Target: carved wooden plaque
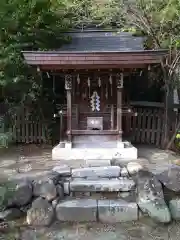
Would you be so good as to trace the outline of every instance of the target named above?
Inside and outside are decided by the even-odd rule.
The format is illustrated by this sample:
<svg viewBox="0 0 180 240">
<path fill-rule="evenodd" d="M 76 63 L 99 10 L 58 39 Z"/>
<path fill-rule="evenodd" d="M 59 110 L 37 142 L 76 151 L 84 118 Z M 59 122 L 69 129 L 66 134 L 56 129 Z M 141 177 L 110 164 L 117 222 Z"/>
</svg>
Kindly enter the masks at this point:
<svg viewBox="0 0 180 240">
<path fill-rule="evenodd" d="M 119 73 L 116 75 L 117 87 L 119 89 L 123 88 L 123 73 L 120 73 L 119 75 Z"/>
<path fill-rule="evenodd" d="M 67 90 L 71 90 L 72 88 L 72 75 L 68 74 L 66 75 L 65 76 L 65 89 Z"/>
</svg>

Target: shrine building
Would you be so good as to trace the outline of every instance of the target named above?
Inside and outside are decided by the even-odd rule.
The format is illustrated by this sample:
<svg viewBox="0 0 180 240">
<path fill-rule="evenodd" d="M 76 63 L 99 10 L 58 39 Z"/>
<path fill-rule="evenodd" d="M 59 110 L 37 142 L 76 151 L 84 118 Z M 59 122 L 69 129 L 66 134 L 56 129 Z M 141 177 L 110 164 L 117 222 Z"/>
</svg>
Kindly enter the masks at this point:
<svg viewBox="0 0 180 240">
<path fill-rule="evenodd" d="M 60 140 L 58 145 L 53 148 L 52 153 L 52 159 L 56 160 L 67 159 L 109 159 L 116 158 L 129 159 L 133 160 L 138 158 L 138 149 L 125 139 L 122 120 L 123 116 L 127 116 L 137 118 L 137 113 L 130 104 L 129 98 L 129 94 L 125 87 L 127 81 L 133 81 L 133 72 L 138 71 L 141 75 L 141 71 L 149 68 L 154 65 L 160 65 L 167 55 L 167 50 L 162 50 L 158 51 L 152 50 L 144 50 L 144 41 L 143 37 L 134 36 L 130 33 L 119 33 L 115 31 L 104 31 L 90 30 L 81 32 L 71 32 L 67 33 L 72 39 L 70 43 L 65 44 L 59 49 L 52 51 L 24 51 L 23 54 L 27 64 L 37 68 L 42 72 L 59 75 L 59 81 L 63 81 L 66 92 L 67 109 L 66 110 L 67 119 L 66 126 L 66 138 Z M 58 112 L 62 115 L 62 110 Z"/>
</svg>

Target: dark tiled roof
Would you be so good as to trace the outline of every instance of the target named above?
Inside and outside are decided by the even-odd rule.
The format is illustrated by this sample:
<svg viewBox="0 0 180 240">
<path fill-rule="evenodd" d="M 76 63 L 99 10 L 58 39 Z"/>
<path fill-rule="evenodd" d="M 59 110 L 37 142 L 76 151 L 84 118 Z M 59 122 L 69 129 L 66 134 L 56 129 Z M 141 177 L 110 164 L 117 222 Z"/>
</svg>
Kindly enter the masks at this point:
<svg viewBox="0 0 180 240">
<path fill-rule="evenodd" d="M 144 38 L 140 37 L 136 37 L 134 36 L 130 33 L 123 33 L 99 31 L 85 31 L 83 32 L 77 32 L 67 33 L 67 36 L 68 35 L 72 38 L 71 43 L 63 45 L 59 50 L 62 51 L 78 51 L 82 52 L 86 51 L 91 52 L 96 51 L 94 52 L 113 51 L 121 51 L 144 50 L 143 46 Z"/>
</svg>

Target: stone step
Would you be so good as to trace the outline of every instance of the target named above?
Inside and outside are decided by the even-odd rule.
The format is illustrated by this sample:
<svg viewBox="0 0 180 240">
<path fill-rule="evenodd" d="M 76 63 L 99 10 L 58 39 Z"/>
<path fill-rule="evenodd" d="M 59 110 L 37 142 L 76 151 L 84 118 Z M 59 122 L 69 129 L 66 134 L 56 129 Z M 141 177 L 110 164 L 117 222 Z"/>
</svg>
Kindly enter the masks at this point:
<svg viewBox="0 0 180 240">
<path fill-rule="evenodd" d="M 119 191 L 123 192 L 134 191 L 135 187 L 135 183 L 132 179 L 124 178 L 114 178 L 110 179 L 97 179 L 93 180 L 83 179 L 75 179 L 69 182 L 69 188 L 70 192 L 121 192 Z"/>
<path fill-rule="evenodd" d="M 107 166 L 105 167 L 94 167 L 80 168 L 72 169 L 72 175 L 71 173 L 72 178 L 96 178 L 94 177 L 103 178 L 107 178 L 120 177 L 120 173 L 121 169 L 119 166 Z"/>
<path fill-rule="evenodd" d="M 138 220 L 138 208 L 136 203 L 134 202 L 127 202 L 123 200 L 102 200 L 84 199 L 80 199 L 78 200 L 70 200 L 62 202 L 59 203 L 56 207 L 56 216 L 59 221 L 76 222 L 86 222 L 99 221 L 105 223 L 114 223 L 132 221 Z"/>
<path fill-rule="evenodd" d="M 85 160 L 85 166 L 88 167 L 101 167 L 106 166 L 104 167 L 108 166 L 111 166 L 111 160 L 106 159 L 108 160 L 95 160 L 87 159 L 89 160 Z"/>
</svg>

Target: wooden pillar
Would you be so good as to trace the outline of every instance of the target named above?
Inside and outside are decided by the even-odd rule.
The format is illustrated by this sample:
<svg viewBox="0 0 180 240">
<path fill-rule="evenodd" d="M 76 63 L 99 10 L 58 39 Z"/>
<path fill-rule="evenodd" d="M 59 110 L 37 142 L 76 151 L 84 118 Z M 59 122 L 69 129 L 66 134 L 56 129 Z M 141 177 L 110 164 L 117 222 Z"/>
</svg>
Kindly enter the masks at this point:
<svg viewBox="0 0 180 240">
<path fill-rule="evenodd" d="M 111 130 L 114 130 L 114 106 L 115 105 L 111 104 Z"/>
<path fill-rule="evenodd" d="M 70 75 L 65 75 L 65 88 L 67 92 L 67 132 L 68 142 L 72 143 L 72 95 L 71 94 L 72 90 L 72 76 Z"/>
<path fill-rule="evenodd" d="M 123 73 L 120 74 L 117 74 L 116 78 L 117 84 L 116 82 L 117 86 L 117 128 L 119 135 L 119 139 L 117 140 L 122 141 L 122 97 L 123 81 Z"/>
</svg>

